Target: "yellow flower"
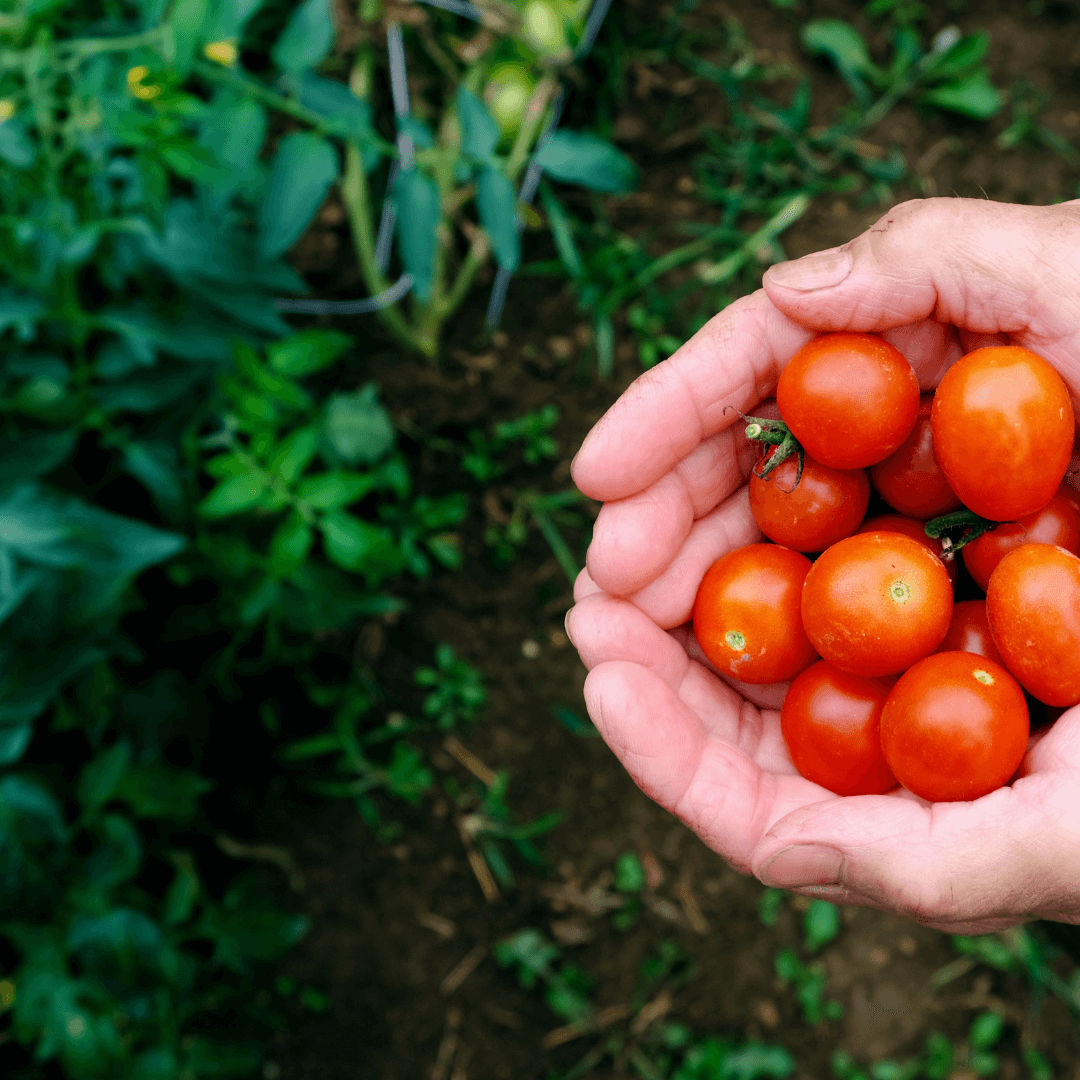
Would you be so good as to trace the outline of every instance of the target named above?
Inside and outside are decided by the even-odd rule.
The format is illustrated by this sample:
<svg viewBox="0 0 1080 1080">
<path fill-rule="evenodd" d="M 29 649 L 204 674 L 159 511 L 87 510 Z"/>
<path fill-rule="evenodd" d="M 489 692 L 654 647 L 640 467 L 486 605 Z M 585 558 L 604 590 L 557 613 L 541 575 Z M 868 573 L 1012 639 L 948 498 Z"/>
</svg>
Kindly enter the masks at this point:
<svg viewBox="0 0 1080 1080">
<path fill-rule="evenodd" d="M 14 117 L 16 111 L 14 102 L 10 99 L 0 99 L 0 124 Z"/>
<path fill-rule="evenodd" d="M 126 77 L 128 88 L 132 95 L 142 100 L 151 100 L 159 95 L 163 88 L 159 85 L 147 85 L 142 81 L 149 75 L 149 68 L 145 65 L 137 65 L 129 70 Z"/>
<path fill-rule="evenodd" d="M 210 60 L 224 66 L 231 66 L 235 64 L 238 58 L 239 54 L 235 39 L 224 39 L 206 44 L 204 48 L 204 55 Z"/>
</svg>

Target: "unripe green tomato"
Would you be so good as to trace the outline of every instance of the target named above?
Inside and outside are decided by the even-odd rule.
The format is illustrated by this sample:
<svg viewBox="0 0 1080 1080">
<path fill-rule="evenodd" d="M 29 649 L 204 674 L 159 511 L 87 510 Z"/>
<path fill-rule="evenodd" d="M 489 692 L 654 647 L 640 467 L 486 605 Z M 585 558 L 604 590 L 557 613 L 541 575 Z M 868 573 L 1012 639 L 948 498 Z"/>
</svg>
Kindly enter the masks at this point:
<svg viewBox="0 0 1080 1080">
<path fill-rule="evenodd" d="M 565 30 L 563 15 L 549 0 L 531 0 L 524 9 L 522 36 L 525 42 L 542 57 L 551 58 L 570 53 Z"/>
<path fill-rule="evenodd" d="M 536 86 L 526 64 L 506 63 L 495 68 L 485 88 L 483 96 L 490 113 L 505 134 L 513 134 L 519 127 L 526 106 Z"/>
</svg>

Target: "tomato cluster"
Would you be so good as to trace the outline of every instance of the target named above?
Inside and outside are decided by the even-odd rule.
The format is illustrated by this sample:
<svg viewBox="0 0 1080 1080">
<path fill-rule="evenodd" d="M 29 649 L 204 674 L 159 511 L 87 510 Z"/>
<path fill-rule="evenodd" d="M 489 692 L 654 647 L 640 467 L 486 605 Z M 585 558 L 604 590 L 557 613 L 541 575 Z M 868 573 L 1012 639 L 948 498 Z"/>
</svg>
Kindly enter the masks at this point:
<svg viewBox="0 0 1080 1080">
<path fill-rule="evenodd" d="M 835 333 L 814 338 L 783 370 L 775 393 L 781 420 L 749 418 L 746 435 L 767 445 L 748 483 L 751 510 L 767 541 L 734 550 L 710 567 L 698 590 L 692 624 L 703 653 L 723 676 L 751 684 L 790 682 L 781 710 L 781 731 L 800 774 L 840 795 L 886 793 L 899 784 L 928 801 L 973 800 L 1007 783 L 1021 763 L 1030 733 L 1029 702 L 1057 708 L 1080 704 L 1080 499 L 1063 482 L 1073 449 L 1075 424 L 1069 392 L 1054 368 L 1035 353 L 1013 345 L 976 349 L 951 366 L 934 394 L 922 396 L 912 367 L 900 352 L 875 334 Z"/>
</svg>

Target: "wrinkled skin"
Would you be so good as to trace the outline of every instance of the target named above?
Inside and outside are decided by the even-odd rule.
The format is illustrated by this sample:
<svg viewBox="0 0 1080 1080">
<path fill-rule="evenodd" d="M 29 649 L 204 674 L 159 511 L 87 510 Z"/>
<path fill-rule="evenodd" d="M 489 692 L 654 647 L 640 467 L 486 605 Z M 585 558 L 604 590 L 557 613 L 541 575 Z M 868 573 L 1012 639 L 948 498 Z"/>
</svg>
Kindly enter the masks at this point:
<svg viewBox="0 0 1080 1080">
<path fill-rule="evenodd" d="M 1020 344 L 1042 355 L 1062 373 L 1076 406 L 1080 384 L 1080 202 L 1033 208 L 957 198 L 902 203 L 847 245 L 770 268 L 760 291 L 727 307 L 667 361 L 638 378 L 591 431 L 574 462 L 573 476 L 584 494 L 604 502 L 566 627 L 588 670 L 585 698 L 596 725 L 643 791 L 686 823 L 731 865 L 771 885 L 838 902 L 882 908 L 954 933 L 984 933 L 1040 917 L 1080 923 L 1080 706 L 1064 713 L 1051 728 L 1033 737 L 1015 783 L 973 802 L 931 805 L 903 791 L 881 796 L 838 797 L 796 774 L 781 737 L 778 709 L 786 687 L 750 687 L 724 681 L 705 663 L 687 626 L 697 585 L 710 564 L 733 548 L 761 539 L 748 507 L 747 480 L 758 451 L 742 437 L 736 411 L 760 414 L 786 361 L 817 331 L 880 332 L 912 362 L 925 393 L 962 354 L 987 344 Z"/>
</svg>

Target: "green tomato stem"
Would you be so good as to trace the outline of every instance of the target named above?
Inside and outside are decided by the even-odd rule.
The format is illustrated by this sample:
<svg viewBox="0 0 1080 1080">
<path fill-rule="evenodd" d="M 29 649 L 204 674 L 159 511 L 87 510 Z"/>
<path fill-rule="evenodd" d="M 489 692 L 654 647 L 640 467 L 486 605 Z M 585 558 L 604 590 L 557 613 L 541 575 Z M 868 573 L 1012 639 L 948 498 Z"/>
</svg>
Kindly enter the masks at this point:
<svg viewBox="0 0 1080 1080">
<path fill-rule="evenodd" d="M 759 462 L 754 469 L 754 474 L 763 479 L 792 454 L 797 454 L 797 474 L 792 490 L 797 487 L 801 479 L 805 457 L 803 449 L 783 420 L 777 420 L 748 416 L 741 413 L 737 414 L 748 423 L 745 432 L 747 438 L 776 448 L 767 462 Z"/>
<path fill-rule="evenodd" d="M 942 540 L 942 558 L 949 560 L 966 545 L 985 533 L 997 527 L 1001 522 L 986 519 L 969 510 L 965 509 L 940 516 L 929 521 L 925 525 L 924 531 L 929 538 Z"/>
</svg>

